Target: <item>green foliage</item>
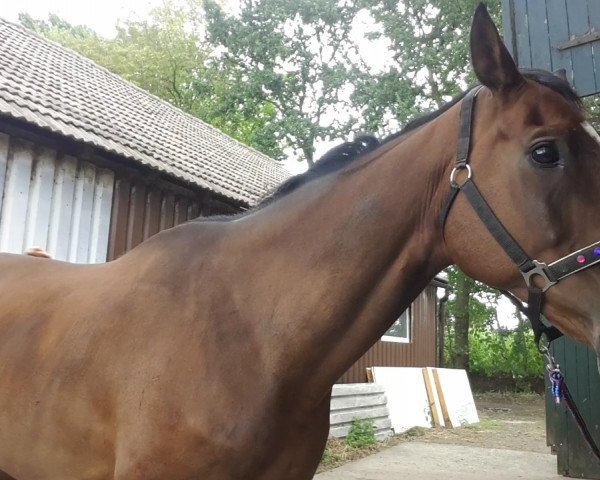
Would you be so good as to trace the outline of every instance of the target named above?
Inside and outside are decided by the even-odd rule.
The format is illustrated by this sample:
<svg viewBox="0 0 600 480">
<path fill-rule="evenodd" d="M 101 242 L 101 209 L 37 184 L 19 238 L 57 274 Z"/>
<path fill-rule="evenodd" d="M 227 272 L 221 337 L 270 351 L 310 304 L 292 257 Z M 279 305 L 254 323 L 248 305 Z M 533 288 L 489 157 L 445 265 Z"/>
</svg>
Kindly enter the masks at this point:
<svg viewBox="0 0 600 480">
<path fill-rule="evenodd" d="M 346 0 L 335 2 L 328 0 L 243 0 L 238 14 L 227 14 L 217 1 L 207 0 L 205 4 L 208 42 L 220 53 L 211 58 L 213 67 L 223 72 L 232 88 L 228 108 L 250 117 L 255 104 L 269 104 L 275 113 L 277 121 L 264 126 L 265 134 L 275 137 L 282 149 L 291 148 L 310 164 L 313 162 L 315 142 L 332 138 L 345 137 L 357 122 L 350 114 L 350 108 L 344 96 L 367 71 L 356 54 L 357 46 L 351 35 L 354 20 L 361 9 L 353 2 Z"/>
<path fill-rule="evenodd" d="M 366 7 L 376 23 L 368 34 L 371 39 L 384 38 L 390 43 L 391 55 L 389 66 L 385 71 L 373 76 L 354 95 L 353 100 L 369 105 L 365 112 L 366 124 L 372 129 L 386 126 L 386 119 L 391 115 L 403 123 L 408 119 L 424 111 L 438 108 L 474 81 L 470 68 L 469 55 L 469 33 L 473 13 L 480 0 L 404 0 L 400 2 L 393 0 L 361 0 L 362 5 Z M 492 0 L 485 2 L 496 23 L 500 25 L 500 0 Z"/>
<path fill-rule="evenodd" d="M 353 422 L 348 435 L 346 438 L 346 443 L 353 448 L 360 448 L 375 444 L 375 428 L 373 420 L 369 419 L 355 419 Z"/>
<path fill-rule="evenodd" d="M 595 95 L 589 96 L 583 99 L 583 103 L 584 109 L 590 122 L 594 127 L 598 131 L 600 131 L 600 95 Z"/>
<path fill-rule="evenodd" d="M 543 360 L 535 345 L 532 332 L 526 320 L 516 313 L 519 323 L 516 330 L 503 329 L 498 322 L 496 307 L 500 296 L 499 292 L 471 279 L 472 284 L 468 307 L 469 322 L 468 327 L 468 370 L 472 373 L 490 377 L 507 375 L 517 379 L 534 377 L 543 374 Z M 457 345 L 456 316 L 456 299 L 464 274 L 454 266 L 447 270 L 449 282 L 455 293 L 448 302 L 447 309 L 445 356 L 448 364 L 453 365 L 454 352 L 461 347 Z"/>
<path fill-rule="evenodd" d="M 514 378 L 523 378 L 539 376 L 543 371 L 543 358 L 537 350 L 533 337 L 533 333 L 529 330 L 525 331 L 519 330 L 514 331 L 492 330 L 472 330 L 469 335 L 470 351 L 470 372 L 491 377 L 499 375 L 510 375 Z"/>
</svg>

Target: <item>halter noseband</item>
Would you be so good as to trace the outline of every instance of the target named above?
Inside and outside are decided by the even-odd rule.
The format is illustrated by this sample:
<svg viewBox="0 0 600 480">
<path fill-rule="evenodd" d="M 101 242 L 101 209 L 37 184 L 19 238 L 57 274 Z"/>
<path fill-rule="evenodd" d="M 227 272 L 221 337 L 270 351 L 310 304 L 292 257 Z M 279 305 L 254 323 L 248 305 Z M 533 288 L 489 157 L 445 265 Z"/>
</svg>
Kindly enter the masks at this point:
<svg viewBox="0 0 600 480">
<path fill-rule="evenodd" d="M 538 347 L 542 336 L 549 342 L 563 335 L 556 327 L 547 325 L 543 321 L 542 311 L 544 292 L 561 280 L 573 274 L 600 263 L 600 241 L 565 256 L 549 264 L 531 259 L 500 222 L 474 183 L 472 168 L 469 164 L 473 112 L 476 96 L 482 87 L 478 86 L 467 93 L 462 101 L 456 162 L 450 176 L 451 189 L 441 213 L 442 233 L 453 203 L 459 192 L 463 192 L 470 204 L 493 237 L 515 264 L 521 273 L 528 288 L 528 299 L 526 309 L 518 299 L 508 292 L 504 292 L 527 316 L 530 320 Z M 466 170 L 466 179 L 461 183 L 457 183 L 457 175 L 460 170 Z M 543 285 L 537 287 L 533 281 L 533 277 L 537 277 L 543 281 Z"/>
</svg>

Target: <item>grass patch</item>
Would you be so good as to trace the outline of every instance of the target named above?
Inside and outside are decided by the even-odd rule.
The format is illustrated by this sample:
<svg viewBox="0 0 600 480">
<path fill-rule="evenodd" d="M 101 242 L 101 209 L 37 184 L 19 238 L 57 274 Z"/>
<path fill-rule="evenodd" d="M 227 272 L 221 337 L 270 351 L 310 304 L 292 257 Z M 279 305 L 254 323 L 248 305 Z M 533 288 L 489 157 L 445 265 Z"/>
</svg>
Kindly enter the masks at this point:
<svg viewBox="0 0 600 480">
<path fill-rule="evenodd" d="M 376 441 L 375 436 L 375 428 L 373 420 L 367 419 L 362 420 L 358 419 L 353 421 L 350 430 L 346 439 L 346 443 L 353 448 L 363 448 L 375 444 Z"/>
<path fill-rule="evenodd" d="M 346 463 L 351 462 L 375 453 L 380 450 L 380 444 L 374 444 L 358 448 L 353 447 L 347 444 L 345 440 L 332 437 L 328 439 L 326 447 L 322 457 L 318 472 L 320 472 L 333 469 Z"/>
</svg>

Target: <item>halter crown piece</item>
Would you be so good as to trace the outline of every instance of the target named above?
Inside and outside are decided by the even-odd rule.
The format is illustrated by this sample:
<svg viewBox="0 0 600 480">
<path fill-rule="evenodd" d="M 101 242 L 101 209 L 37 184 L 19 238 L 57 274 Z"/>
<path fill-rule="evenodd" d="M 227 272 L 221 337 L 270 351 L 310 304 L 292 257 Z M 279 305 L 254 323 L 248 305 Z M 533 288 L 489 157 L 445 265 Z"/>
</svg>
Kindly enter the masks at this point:
<svg viewBox="0 0 600 480">
<path fill-rule="evenodd" d="M 467 93 L 463 100 L 461 109 L 456 163 L 450 175 L 450 184 L 451 188 L 441 212 L 442 233 L 453 203 L 459 192 L 463 192 L 470 204 L 495 240 L 503 249 L 520 271 L 528 288 L 527 306 L 508 291 L 503 292 L 530 320 L 538 349 L 546 358 L 548 372 L 554 399 L 557 404 L 563 398 L 574 417 L 579 428 L 595 456 L 600 460 L 600 449 L 596 444 L 579 411 L 568 389 L 563 376 L 548 348 L 551 342 L 563 334 L 555 327 L 548 324 L 542 313 L 544 292 L 564 278 L 600 263 L 600 241 L 567 255 L 549 264 L 531 259 L 500 222 L 476 186 L 473 180 L 473 171 L 469 163 L 473 111 L 477 94 L 483 88 L 479 85 Z M 466 179 L 461 183 L 456 182 L 459 170 L 466 170 Z M 539 345 L 543 335 L 547 340 L 547 345 Z M 534 282 L 534 276 L 542 286 L 537 286 Z"/>
</svg>

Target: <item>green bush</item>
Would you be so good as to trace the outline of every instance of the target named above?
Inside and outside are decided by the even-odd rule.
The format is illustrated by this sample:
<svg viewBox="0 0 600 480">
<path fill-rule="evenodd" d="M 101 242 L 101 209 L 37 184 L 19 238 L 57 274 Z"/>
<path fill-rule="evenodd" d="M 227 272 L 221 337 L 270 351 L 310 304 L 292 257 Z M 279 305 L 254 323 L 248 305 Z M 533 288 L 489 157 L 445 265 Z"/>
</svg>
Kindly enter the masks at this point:
<svg viewBox="0 0 600 480">
<path fill-rule="evenodd" d="M 513 378 L 519 378 L 534 377 L 543 374 L 543 358 L 537 350 L 531 331 L 471 330 L 469 334 L 469 366 L 472 373 L 488 376 L 503 375 L 509 375 Z"/>
<path fill-rule="evenodd" d="M 353 422 L 348 435 L 346 438 L 346 443 L 353 448 L 360 448 L 375 444 L 375 428 L 373 420 L 367 419 L 355 419 Z"/>
</svg>

